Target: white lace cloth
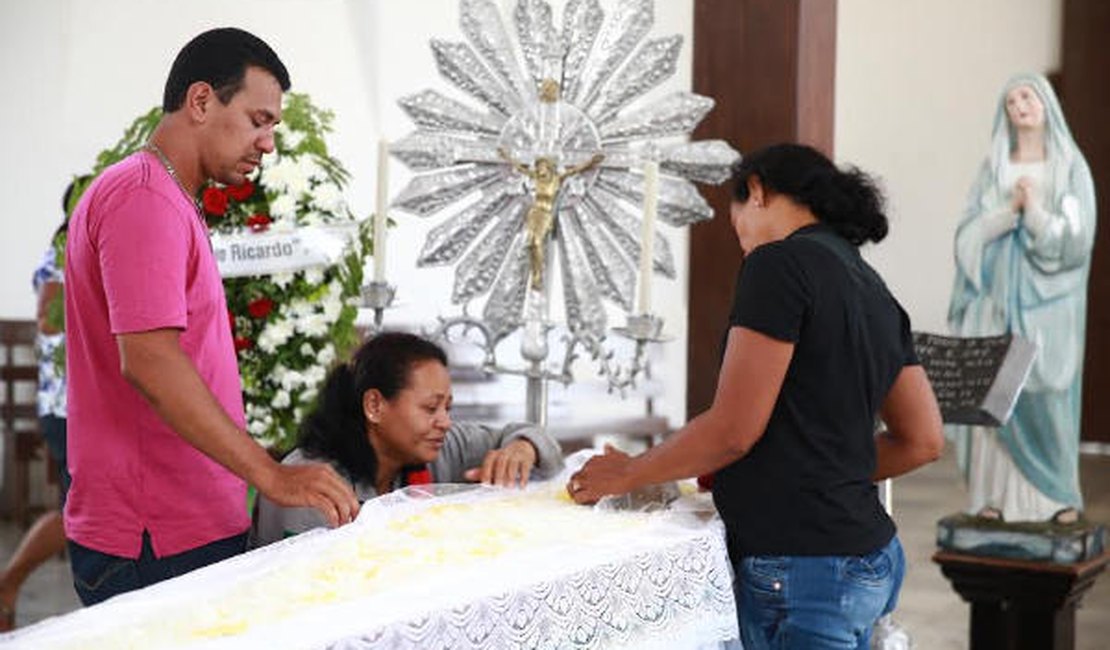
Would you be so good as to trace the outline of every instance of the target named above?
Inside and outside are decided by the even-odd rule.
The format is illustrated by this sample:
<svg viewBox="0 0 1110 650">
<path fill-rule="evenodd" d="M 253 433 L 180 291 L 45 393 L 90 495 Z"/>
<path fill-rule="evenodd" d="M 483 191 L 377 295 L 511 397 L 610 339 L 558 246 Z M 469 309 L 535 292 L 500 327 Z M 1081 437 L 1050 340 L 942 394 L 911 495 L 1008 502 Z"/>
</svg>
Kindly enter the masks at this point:
<svg viewBox="0 0 1110 650">
<path fill-rule="evenodd" d="M 737 636 L 736 613 L 722 523 L 691 496 L 679 503 L 688 510 L 647 513 L 610 512 L 573 506 L 557 496 L 557 484 L 536 485 L 523 492 L 489 489 L 408 490 L 366 503 L 356 523 L 331 531 L 313 531 L 142 590 L 0 637 L 14 647 L 91 649 L 101 647 L 415 649 L 486 649 L 703 648 Z M 448 544 L 437 542 L 446 530 Z"/>
<path fill-rule="evenodd" d="M 657 552 L 649 552 L 501 594 L 433 612 L 423 617 L 385 626 L 361 636 L 333 643 L 330 648 L 369 650 L 401 648 L 487 649 L 498 648 L 692 648 L 708 646 L 711 642 L 736 637 L 736 617 L 728 565 L 714 557 L 722 549 L 719 536 L 706 536 Z"/>
</svg>

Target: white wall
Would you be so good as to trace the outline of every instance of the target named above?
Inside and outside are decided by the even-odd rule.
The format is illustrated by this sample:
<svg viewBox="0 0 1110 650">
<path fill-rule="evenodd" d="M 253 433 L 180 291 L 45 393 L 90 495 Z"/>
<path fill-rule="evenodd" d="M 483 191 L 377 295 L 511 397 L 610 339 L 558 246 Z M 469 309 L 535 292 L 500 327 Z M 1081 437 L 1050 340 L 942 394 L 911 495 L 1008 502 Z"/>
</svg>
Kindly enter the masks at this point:
<svg viewBox="0 0 1110 650">
<path fill-rule="evenodd" d="M 360 50 L 363 29 L 352 19 L 359 14 L 355 4 L 332 0 L 254 0 L 231 3 L 201 0 L 173 4 L 172 20 L 154 18 L 167 12 L 164 4 L 140 0 L 21 0 L 0 3 L 0 86 L 6 90 L 0 108 L 3 149 L 0 158 L 0 186 L 6 199 L 0 222 L 0 318 L 27 318 L 34 312 L 29 278 L 61 216 L 61 194 L 72 176 L 89 171 L 99 151 L 115 143 L 131 120 L 161 102 L 162 88 L 172 60 L 179 48 L 196 33 L 215 26 L 236 25 L 254 32 L 273 44 L 290 70 L 294 90 L 310 93 L 317 104 L 336 110 L 336 136 L 331 142 L 335 153 L 355 175 L 349 199 L 358 209 L 368 210 L 373 159 L 367 146 L 377 126 L 372 88 L 366 84 L 368 59 Z"/>
<path fill-rule="evenodd" d="M 232 25 L 252 31 L 271 44 L 289 68 L 295 91 L 310 93 L 315 103 L 336 112 L 335 132 L 328 142 L 334 155 L 353 173 L 347 199 L 358 215 L 368 215 L 374 202 L 376 138 L 400 139 L 414 127 L 394 102 L 402 96 L 430 87 L 473 104 L 437 75 L 428 42 L 433 36 L 461 41 L 456 0 L 190 0 L 169 5 L 149 0 L 6 0 L 0 4 L 0 88 L 6 89 L 0 107 L 0 190 L 6 202 L 0 220 L 0 318 L 30 318 L 34 310 L 29 278 L 60 218 L 60 194 L 72 176 L 90 170 L 97 152 L 117 141 L 124 127 L 136 116 L 159 103 L 164 80 L 176 51 L 193 35 L 210 27 Z M 389 279 L 398 285 L 398 308 L 390 312 L 387 321 L 415 325 L 458 310 L 449 304 L 451 282 L 445 269 L 414 269 L 414 261 L 427 231 L 442 220 L 395 214 L 400 223 L 392 235 L 387 259 Z M 662 411 L 680 423 L 684 410 L 687 235 L 671 229 L 669 236 L 681 274 L 676 281 L 658 279 L 654 295 L 675 340 L 662 348 L 655 375 L 664 377 Z M 677 74 L 652 96 L 690 87 L 692 0 L 658 0 L 653 36 L 680 34 L 686 37 Z M 397 194 L 408 177 L 399 163 L 392 165 L 391 194 Z M 642 406 L 627 402 L 619 408 L 642 410 Z M 557 17 L 564 2 L 553 0 Z M 562 388 L 554 387 L 551 396 L 558 400 Z M 613 325 L 622 324 L 622 317 L 614 312 Z M 497 0 L 507 10 L 513 1 Z M 615 0 L 602 0 L 603 7 L 611 7 Z"/>
<path fill-rule="evenodd" d="M 1062 0 L 840 0 L 838 9 L 835 147 L 838 161 L 853 163 L 881 178 L 887 191 L 892 230 L 887 240 L 865 252 L 910 313 L 916 329 L 946 331 L 945 319 L 954 273 L 952 240 L 976 171 L 987 152 L 991 126 L 1000 88 L 1010 76 L 1021 71 L 1048 72 L 1059 67 Z"/>
</svg>

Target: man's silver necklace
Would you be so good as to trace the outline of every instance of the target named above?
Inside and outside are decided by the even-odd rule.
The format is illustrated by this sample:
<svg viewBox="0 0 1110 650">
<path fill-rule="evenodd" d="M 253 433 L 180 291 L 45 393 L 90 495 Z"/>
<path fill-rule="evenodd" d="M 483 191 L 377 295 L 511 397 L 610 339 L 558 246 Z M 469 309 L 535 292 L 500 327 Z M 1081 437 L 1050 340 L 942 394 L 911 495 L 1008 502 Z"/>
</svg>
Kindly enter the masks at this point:
<svg viewBox="0 0 1110 650">
<path fill-rule="evenodd" d="M 201 203 L 197 198 L 189 193 L 183 184 L 171 162 L 161 149 L 152 141 L 148 140 L 144 146 L 146 150 L 154 154 L 158 159 L 177 186 L 193 206 L 202 225 L 206 226 Z"/>
</svg>

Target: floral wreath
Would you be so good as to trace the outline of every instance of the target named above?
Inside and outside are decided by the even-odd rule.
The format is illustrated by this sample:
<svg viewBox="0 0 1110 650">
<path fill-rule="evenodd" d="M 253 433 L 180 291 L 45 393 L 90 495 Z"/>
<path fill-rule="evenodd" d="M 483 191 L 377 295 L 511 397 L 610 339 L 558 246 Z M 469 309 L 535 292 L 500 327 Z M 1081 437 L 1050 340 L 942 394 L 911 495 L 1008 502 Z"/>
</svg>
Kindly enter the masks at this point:
<svg viewBox="0 0 1110 650">
<path fill-rule="evenodd" d="M 329 367 L 338 359 L 344 358 L 359 340 L 354 325 L 363 277 L 363 266 L 372 246 L 366 220 L 359 225 L 356 236 L 335 265 L 267 275 L 225 278 L 223 282 L 243 390 L 248 432 L 262 444 L 281 452 L 293 447 L 302 416 L 313 406 Z M 305 94 L 288 93 L 284 98 L 283 121 L 274 129 L 275 151 L 263 157 L 262 164 L 242 186 L 206 185 L 200 196 L 208 228 L 212 233 L 283 232 L 294 228 L 356 222 L 342 195 L 350 175 L 337 160 L 328 155 L 324 135 L 332 130 L 333 113 L 315 107 Z M 97 173 L 142 147 L 161 118 L 161 111 L 157 108 L 138 118 L 126 131 L 120 143 L 99 155 L 93 174 L 78 180 L 68 209 L 69 213 Z M 54 241 L 61 263 L 64 250 L 64 234 Z"/>
</svg>

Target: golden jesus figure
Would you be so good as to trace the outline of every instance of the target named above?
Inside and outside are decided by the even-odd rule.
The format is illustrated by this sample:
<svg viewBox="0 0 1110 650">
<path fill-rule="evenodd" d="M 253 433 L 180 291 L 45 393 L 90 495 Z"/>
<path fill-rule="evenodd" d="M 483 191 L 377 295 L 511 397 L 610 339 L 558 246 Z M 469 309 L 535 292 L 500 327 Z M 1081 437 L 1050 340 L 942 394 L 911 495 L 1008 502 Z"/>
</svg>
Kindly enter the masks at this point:
<svg viewBox="0 0 1110 650">
<path fill-rule="evenodd" d="M 497 153 L 516 170 L 531 179 L 534 185 L 535 198 L 527 213 L 525 227 L 530 255 L 531 267 L 530 283 L 533 289 L 538 290 L 542 288 L 545 243 L 553 227 L 553 219 L 558 193 L 564 180 L 572 175 L 584 172 L 598 165 L 604 158 L 603 154 L 597 153 L 588 161 L 579 165 L 569 167 L 559 174 L 557 170 L 555 160 L 549 157 L 538 157 L 532 167 L 511 158 L 505 149 L 501 148 Z"/>
</svg>

